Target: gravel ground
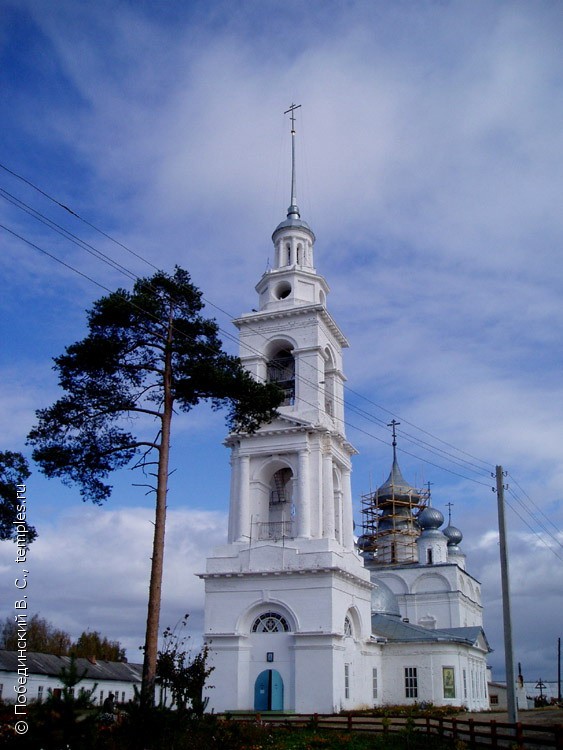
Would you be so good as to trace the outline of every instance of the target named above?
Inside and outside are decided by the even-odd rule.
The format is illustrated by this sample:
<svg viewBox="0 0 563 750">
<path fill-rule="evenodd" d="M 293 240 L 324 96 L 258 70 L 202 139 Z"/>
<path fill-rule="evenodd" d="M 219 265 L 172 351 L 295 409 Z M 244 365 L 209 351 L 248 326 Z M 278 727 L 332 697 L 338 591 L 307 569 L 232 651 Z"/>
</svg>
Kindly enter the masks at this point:
<svg viewBox="0 0 563 750">
<path fill-rule="evenodd" d="M 518 714 L 518 720 L 523 724 L 537 724 L 547 726 L 552 725 L 563 724 L 563 708 L 549 707 L 539 709 L 521 710 Z M 463 719 L 473 718 L 477 721 L 488 721 L 495 720 L 502 723 L 508 723 L 508 716 L 506 712 L 491 712 L 459 714 L 458 718 Z"/>
</svg>

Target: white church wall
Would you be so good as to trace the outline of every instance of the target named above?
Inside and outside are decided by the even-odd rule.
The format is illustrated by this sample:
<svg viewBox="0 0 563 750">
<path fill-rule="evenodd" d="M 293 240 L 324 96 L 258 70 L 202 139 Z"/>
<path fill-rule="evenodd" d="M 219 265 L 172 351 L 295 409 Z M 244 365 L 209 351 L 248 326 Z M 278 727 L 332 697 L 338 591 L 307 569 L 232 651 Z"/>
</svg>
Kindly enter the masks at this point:
<svg viewBox="0 0 563 750">
<path fill-rule="evenodd" d="M 474 650 L 460 644 L 414 643 L 386 644 L 383 651 L 384 678 L 382 686 L 383 703 L 392 704 L 412 704 L 426 701 L 438 705 L 466 706 L 470 710 L 488 710 L 488 697 L 486 687 L 486 666 L 485 655 L 476 656 Z M 411 681 L 416 679 L 416 685 L 410 684 L 410 695 L 406 685 L 406 669 L 410 670 Z"/>
<path fill-rule="evenodd" d="M 417 565 L 406 567 L 396 567 L 391 570 L 377 568 L 372 571 L 372 578 L 376 583 L 378 579 L 386 584 L 396 595 L 402 617 L 415 624 L 424 624 L 431 616 L 435 621 L 435 628 L 482 626 L 482 608 L 480 604 L 480 584 L 455 564 L 441 564 L 439 565 Z"/>
</svg>

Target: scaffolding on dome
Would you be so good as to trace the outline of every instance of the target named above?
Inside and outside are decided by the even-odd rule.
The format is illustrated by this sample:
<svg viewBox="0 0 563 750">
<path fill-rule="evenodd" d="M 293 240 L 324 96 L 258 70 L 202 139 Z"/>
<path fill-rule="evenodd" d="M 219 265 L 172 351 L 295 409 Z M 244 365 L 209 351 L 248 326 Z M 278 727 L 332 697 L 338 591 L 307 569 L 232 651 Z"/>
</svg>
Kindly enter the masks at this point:
<svg viewBox="0 0 563 750">
<path fill-rule="evenodd" d="M 416 563 L 418 559 L 416 541 L 420 534 L 420 529 L 417 519 L 418 515 L 429 503 L 430 494 L 429 489 L 419 490 L 412 488 L 405 494 L 404 487 L 395 489 L 392 483 L 383 493 L 380 489 L 361 496 L 362 534 L 358 541 L 359 552 L 369 566 Z"/>
</svg>

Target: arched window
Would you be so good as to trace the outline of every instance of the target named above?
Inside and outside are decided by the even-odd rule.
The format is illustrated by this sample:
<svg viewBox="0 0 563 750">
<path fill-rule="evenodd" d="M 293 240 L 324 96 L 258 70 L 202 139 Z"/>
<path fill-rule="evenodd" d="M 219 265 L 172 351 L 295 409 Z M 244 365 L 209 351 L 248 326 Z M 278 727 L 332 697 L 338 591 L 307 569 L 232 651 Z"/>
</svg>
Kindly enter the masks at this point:
<svg viewBox="0 0 563 750">
<path fill-rule="evenodd" d="M 269 382 L 276 383 L 284 392 L 284 399 L 281 405 L 293 405 L 295 398 L 295 362 L 292 353 L 289 349 L 282 349 L 267 363 L 267 378 Z"/>
<path fill-rule="evenodd" d="M 289 632 L 290 628 L 286 619 L 278 613 L 274 612 L 267 612 L 257 617 L 252 626 L 251 632 L 256 633 L 266 633 Z"/>
<path fill-rule="evenodd" d="M 329 348 L 327 347 L 324 353 L 324 382 L 325 404 L 325 411 L 329 416 L 333 417 L 335 412 L 334 408 L 335 394 L 335 365 L 333 357 Z"/>
<path fill-rule="evenodd" d="M 290 492 L 288 485 L 292 477 L 292 471 L 288 468 L 284 468 L 275 472 L 272 479 L 272 483 L 270 493 L 270 505 L 275 505 L 286 502 L 291 499 Z"/>
</svg>

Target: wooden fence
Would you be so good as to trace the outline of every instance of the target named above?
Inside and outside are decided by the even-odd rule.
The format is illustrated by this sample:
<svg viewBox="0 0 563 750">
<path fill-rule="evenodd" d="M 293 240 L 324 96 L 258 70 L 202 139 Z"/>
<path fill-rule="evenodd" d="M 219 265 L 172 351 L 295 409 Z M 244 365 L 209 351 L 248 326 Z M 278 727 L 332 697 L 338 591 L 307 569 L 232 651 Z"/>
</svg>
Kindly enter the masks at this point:
<svg viewBox="0 0 563 750">
<path fill-rule="evenodd" d="M 229 720 L 266 723 L 279 726 L 316 728 L 324 730 L 334 730 L 355 732 L 388 733 L 401 733 L 416 732 L 430 734 L 462 741 L 469 749 L 480 748 L 498 749 L 539 750 L 545 748 L 556 750 L 563 750 L 563 724 L 548 726 L 522 723 L 512 724 L 503 722 L 468 719 L 433 717 L 410 717 L 400 716 L 376 717 L 365 715 L 282 714 L 276 712 L 262 714 L 238 712 L 229 715 Z"/>
</svg>

